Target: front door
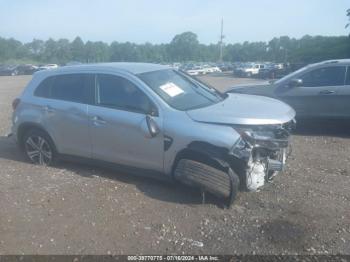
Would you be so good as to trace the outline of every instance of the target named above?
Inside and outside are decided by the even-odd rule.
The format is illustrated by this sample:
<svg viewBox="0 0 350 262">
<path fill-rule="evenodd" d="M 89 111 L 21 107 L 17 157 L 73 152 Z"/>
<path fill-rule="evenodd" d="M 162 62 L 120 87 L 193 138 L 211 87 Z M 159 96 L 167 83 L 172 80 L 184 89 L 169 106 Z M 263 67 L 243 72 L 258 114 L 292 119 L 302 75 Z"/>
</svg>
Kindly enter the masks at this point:
<svg viewBox="0 0 350 262">
<path fill-rule="evenodd" d="M 163 143 L 162 122 L 161 117 L 156 115 L 152 116 L 153 119 L 159 127 L 160 131 L 156 136 L 151 137 L 147 126 L 146 117 L 150 110 L 154 105 L 150 100 L 135 84 L 123 77 L 115 75 L 103 74 L 96 75 L 96 84 L 95 101 L 94 105 L 89 106 L 89 118 L 92 136 L 92 146 L 93 158 L 118 164 L 163 172 Z"/>
<path fill-rule="evenodd" d="M 335 112 L 337 101 L 337 95 L 339 91 L 339 86 L 344 85 L 345 67 L 343 66 L 329 66 L 312 70 L 301 75 L 297 76 L 297 78 L 302 80 L 302 85 L 294 87 L 286 87 L 278 96 L 284 101 L 293 107 L 296 111 L 297 117 L 331 117 L 335 116 Z"/>
</svg>

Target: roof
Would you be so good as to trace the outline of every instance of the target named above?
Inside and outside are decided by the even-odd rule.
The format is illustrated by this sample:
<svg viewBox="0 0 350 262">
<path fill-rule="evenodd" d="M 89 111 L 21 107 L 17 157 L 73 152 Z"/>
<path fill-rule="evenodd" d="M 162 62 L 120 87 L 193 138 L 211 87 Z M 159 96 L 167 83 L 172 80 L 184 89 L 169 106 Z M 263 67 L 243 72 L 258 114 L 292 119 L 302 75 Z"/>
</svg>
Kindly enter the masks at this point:
<svg viewBox="0 0 350 262">
<path fill-rule="evenodd" d="M 317 65 L 332 64 L 336 64 L 340 65 L 338 64 L 344 65 L 344 64 L 346 65 L 350 64 L 350 59 L 334 59 L 330 60 L 327 60 L 317 63 L 311 65 Z"/>
<path fill-rule="evenodd" d="M 68 71 L 74 68 L 74 70 L 92 70 L 97 69 L 102 70 L 100 69 L 124 71 L 128 72 L 132 74 L 138 74 L 143 73 L 160 70 L 167 69 L 170 67 L 162 65 L 157 64 L 147 63 L 125 62 L 115 62 L 113 63 L 107 63 L 85 64 L 68 66 L 64 66 L 57 69 L 49 69 L 51 72 L 56 71 L 56 72 L 61 71 Z"/>
</svg>

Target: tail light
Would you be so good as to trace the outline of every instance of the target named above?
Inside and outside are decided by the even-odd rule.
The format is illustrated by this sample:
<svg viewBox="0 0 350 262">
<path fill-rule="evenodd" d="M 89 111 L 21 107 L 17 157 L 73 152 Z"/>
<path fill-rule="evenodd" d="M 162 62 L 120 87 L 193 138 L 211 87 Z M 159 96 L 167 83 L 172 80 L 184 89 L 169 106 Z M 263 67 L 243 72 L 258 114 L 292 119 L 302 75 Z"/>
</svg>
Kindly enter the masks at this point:
<svg viewBox="0 0 350 262">
<path fill-rule="evenodd" d="M 21 100 L 18 98 L 17 98 L 13 100 L 12 105 L 13 110 L 17 110 L 16 109 L 19 104 Z"/>
</svg>

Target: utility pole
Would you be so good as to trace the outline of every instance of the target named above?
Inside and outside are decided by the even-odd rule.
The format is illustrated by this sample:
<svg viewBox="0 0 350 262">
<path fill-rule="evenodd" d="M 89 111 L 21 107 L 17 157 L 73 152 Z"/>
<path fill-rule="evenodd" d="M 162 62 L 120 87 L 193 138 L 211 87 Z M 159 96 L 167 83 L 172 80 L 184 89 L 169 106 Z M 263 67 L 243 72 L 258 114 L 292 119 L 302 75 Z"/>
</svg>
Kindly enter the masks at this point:
<svg viewBox="0 0 350 262">
<path fill-rule="evenodd" d="M 222 62 L 223 60 L 223 40 L 225 36 L 223 34 L 223 19 L 222 17 L 221 24 L 221 31 L 219 44 L 220 46 L 220 54 L 219 61 Z"/>
</svg>

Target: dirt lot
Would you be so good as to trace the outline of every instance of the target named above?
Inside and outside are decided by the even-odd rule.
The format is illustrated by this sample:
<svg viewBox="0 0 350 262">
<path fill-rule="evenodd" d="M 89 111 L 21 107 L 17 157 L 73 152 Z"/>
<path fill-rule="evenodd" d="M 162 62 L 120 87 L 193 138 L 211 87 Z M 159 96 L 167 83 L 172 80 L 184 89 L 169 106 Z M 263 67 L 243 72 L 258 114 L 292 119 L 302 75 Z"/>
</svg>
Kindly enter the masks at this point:
<svg viewBox="0 0 350 262">
<path fill-rule="evenodd" d="M 138 253 L 149 254 L 166 253 L 207 254 L 211 253 L 220 254 L 350 254 L 350 140 L 344 130 L 345 126 L 334 128 L 333 124 L 318 126 L 312 125 L 299 131 L 298 135 L 293 136 L 293 153 L 289 160 L 286 171 L 259 192 L 253 193 L 241 193 L 232 209 L 222 209 L 215 200 L 210 198 L 207 204 L 202 205 L 200 193 L 189 189 L 109 170 L 69 163 L 61 163 L 57 168 L 45 168 L 28 164 L 17 150 L 15 146 L 5 135 L 10 126 L 11 102 L 21 91 L 31 77 L 0 77 L 0 242 L 0 254 L 131 254 Z M 205 79 L 222 89 L 246 80 L 215 76 Z"/>
</svg>

